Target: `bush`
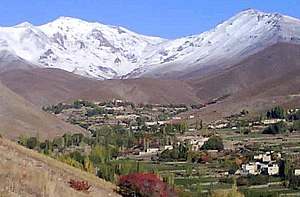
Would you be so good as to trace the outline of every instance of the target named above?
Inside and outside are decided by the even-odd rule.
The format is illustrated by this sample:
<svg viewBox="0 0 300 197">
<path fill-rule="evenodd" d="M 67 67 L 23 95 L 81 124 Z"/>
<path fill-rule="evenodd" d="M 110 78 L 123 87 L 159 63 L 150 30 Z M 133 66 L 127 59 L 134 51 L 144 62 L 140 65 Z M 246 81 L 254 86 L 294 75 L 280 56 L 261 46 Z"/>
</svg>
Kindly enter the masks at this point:
<svg viewBox="0 0 300 197">
<path fill-rule="evenodd" d="M 177 196 L 176 192 L 172 189 L 168 187 L 166 183 L 160 180 L 156 174 L 139 174 L 135 173 L 133 174 L 129 174 L 121 177 L 118 182 L 119 189 L 119 193 L 123 196 L 128 197 L 132 196 L 141 197 L 170 197 Z"/>
</svg>

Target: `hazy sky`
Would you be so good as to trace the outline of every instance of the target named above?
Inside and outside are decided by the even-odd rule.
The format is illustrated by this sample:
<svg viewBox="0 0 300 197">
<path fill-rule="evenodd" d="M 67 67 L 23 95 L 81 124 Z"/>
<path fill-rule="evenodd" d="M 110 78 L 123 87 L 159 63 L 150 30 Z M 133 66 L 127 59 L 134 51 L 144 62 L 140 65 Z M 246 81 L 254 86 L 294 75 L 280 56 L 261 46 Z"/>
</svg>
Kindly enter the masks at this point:
<svg viewBox="0 0 300 197">
<path fill-rule="evenodd" d="M 43 24 L 54 20 L 60 16 L 69 16 L 90 21 L 95 21 L 106 24 L 122 26 L 138 33 L 169 38 L 176 38 L 193 34 L 197 34 L 210 29 L 244 9 L 249 8 L 254 8 L 266 12 L 277 12 L 295 17 L 300 19 L 300 0 L 1 0 L 0 11 L 0 26 L 12 26 L 20 23 L 26 21 L 36 25 Z"/>
</svg>

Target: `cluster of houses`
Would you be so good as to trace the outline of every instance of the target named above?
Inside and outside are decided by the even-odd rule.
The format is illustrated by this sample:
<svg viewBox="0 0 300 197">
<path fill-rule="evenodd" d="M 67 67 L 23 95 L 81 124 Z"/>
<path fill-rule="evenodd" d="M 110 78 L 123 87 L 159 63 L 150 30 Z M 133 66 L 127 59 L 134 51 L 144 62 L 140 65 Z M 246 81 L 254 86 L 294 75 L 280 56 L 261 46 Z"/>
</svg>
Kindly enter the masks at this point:
<svg viewBox="0 0 300 197">
<path fill-rule="evenodd" d="M 92 129 L 100 127 L 105 124 L 114 125 L 120 125 L 126 128 L 129 128 L 133 130 L 138 130 L 137 118 L 142 118 L 144 122 L 143 124 L 149 128 L 156 125 L 162 125 L 170 123 L 170 121 L 181 121 L 181 117 L 178 114 L 187 110 L 187 107 L 178 106 L 174 105 L 154 105 L 136 106 L 128 102 L 120 100 L 115 100 L 107 103 L 97 102 L 92 103 L 95 106 L 82 106 L 79 108 L 69 108 L 65 109 L 60 113 L 55 116 L 65 121 L 82 126 L 87 129 L 88 128 Z M 88 111 L 92 111 L 95 110 L 95 113 L 91 113 L 91 115 L 88 115 Z M 190 120 L 194 118 L 194 116 L 190 116 Z"/>
<path fill-rule="evenodd" d="M 279 159 L 281 158 L 281 154 L 279 153 L 275 153 L 272 151 L 270 152 L 266 152 L 263 154 L 261 154 L 254 156 L 254 161 L 248 163 L 241 166 L 240 174 L 243 175 L 255 175 L 259 174 L 274 175 L 279 175 L 279 167 L 278 162 L 273 158 L 277 158 Z"/>
<path fill-rule="evenodd" d="M 170 139 L 169 138 L 169 143 L 167 143 L 171 145 L 166 145 L 160 142 L 160 140 L 155 141 L 148 140 L 144 140 L 143 145 L 135 147 L 134 151 L 132 153 L 136 155 L 144 155 L 142 156 L 152 155 L 160 153 L 165 150 L 171 150 L 175 147 L 174 146 L 170 144 L 174 144 L 174 142 Z M 209 139 L 208 137 L 204 137 L 200 135 L 188 135 L 184 136 L 178 136 L 178 140 L 177 145 L 180 145 L 178 144 L 183 143 L 187 145 L 188 146 L 190 146 L 193 151 L 200 151 L 201 146 L 203 146 L 204 142 L 205 142 Z"/>
<path fill-rule="evenodd" d="M 193 134 L 190 135 L 178 136 L 178 139 L 183 142 L 189 146 L 190 145 L 192 150 L 195 151 L 200 151 L 200 149 L 203 145 L 209 138 L 207 137 L 205 137 L 201 135 L 191 135 Z"/>
<path fill-rule="evenodd" d="M 229 120 L 218 120 L 214 122 L 213 122 L 208 125 L 208 129 L 218 129 L 231 128 L 232 130 L 236 130 L 239 128 L 235 125 L 231 125 Z M 271 124 L 274 124 L 280 122 L 286 122 L 286 119 L 263 119 L 265 120 L 249 122 L 247 126 L 259 126 L 257 127 L 263 126 L 267 126 Z"/>
</svg>

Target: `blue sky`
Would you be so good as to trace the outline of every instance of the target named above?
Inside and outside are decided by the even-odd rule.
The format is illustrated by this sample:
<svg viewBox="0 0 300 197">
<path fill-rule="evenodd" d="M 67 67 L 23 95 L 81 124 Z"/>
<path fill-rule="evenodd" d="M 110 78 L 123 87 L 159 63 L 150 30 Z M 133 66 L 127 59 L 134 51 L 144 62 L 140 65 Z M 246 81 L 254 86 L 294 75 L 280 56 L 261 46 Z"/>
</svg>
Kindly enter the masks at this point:
<svg viewBox="0 0 300 197">
<path fill-rule="evenodd" d="M 0 12 L 0 26 L 12 26 L 20 23 L 26 21 L 36 25 L 40 25 L 54 20 L 60 16 L 69 16 L 91 21 L 96 21 L 101 23 L 122 26 L 141 34 L 157 36 L 168 38 L 176 38 L 193 34 L 197 34 L 210 29 L 234 15 L 240 11 L 247 8 L 254 8 L 266 12 L 277 12 L 295 17 L 300 19 L 300 0 L 5 0 L 1 1 Z"/>
</svg>

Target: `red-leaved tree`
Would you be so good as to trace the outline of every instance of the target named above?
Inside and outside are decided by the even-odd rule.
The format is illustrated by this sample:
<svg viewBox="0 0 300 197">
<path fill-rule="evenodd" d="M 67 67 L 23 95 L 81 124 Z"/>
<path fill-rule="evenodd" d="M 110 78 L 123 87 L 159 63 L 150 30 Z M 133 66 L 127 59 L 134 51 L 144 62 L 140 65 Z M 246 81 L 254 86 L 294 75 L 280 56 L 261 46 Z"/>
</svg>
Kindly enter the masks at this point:
<svg viewBox="0 0 300 197">
<path fill-rule="evenodd" d="M 119 182 L 118 180 L 119 191 L 122 196 L 129 197 L 172 197 L 177 196 L 176 192 L 173 189 L 169 188 L 167 184 L 161 180 L 160 181 L 159 177 L 155 174 L 154 174 L 132 173 L 134 174 L 123 175 L 125 176 L 120 177 Z"/>
</svg>

